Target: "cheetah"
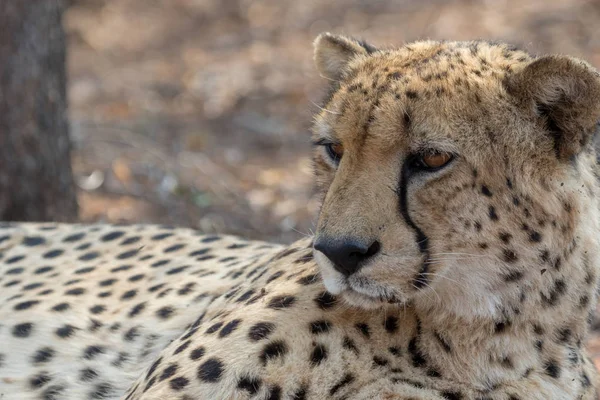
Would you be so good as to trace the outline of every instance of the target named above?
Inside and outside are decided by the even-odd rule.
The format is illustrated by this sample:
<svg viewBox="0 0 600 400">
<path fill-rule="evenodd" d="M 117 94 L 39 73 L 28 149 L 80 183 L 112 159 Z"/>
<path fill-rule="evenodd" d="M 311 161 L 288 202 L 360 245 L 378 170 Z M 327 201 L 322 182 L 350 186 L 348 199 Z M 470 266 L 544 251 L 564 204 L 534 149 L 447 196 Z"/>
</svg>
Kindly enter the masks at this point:
<svg viewBox="0 0 600 400">
<path fill-rule="evenodd" d="M 503 43 L 421 41 L 385 50 L 351 38 L 325 33 L 315 40 L 315 63 L 331 87 L 314 120 L 313 135 L 316 185 L 321 198 L 316 235 L 285 246 L 158 226 L 27 224 L 5 225 L 0 231 L 0 396 L 4 399 L 257 399 L 540 400 L 597 399 L 599 378 L 584 345 L 590 316 L 595 308 L 599 258 L 599 180 L 594 142 L 600 118 L 600 75 L 588 63 L 565 56 L 534 56 Z"/>
</svg>

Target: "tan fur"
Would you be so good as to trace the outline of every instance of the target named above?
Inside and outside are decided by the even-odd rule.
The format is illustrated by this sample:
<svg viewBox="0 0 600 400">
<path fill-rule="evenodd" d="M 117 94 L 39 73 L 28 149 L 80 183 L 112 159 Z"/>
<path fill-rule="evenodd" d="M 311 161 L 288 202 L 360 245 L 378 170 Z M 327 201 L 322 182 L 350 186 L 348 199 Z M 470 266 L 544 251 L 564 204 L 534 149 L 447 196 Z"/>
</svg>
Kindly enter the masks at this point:
<svg viewBox="0 0 600 400">
<path fill-rule="evenodd" d="M 332 89 L 314 123 L 314 142 L 336 143 L 345 149 L 338 165 L 321 145 L 315 147 L 316 182 L 323 199 L 315 242 L 329 238 L 381 243 L 379 250 L 355 273 L 345 278 L 309 238 L 285 247 L 223 236 L 216 239 L 187 230 L 137 226 L 130 227 L 22 224 L 0 228 L 0 396 L 4 399 L 64 399 L 123 398 L 129 400 L 253 399 L 542 400 L 594 400 L 599 379 L 584 347 L 588 318 L 596 303 L 599 249 L 598 181 L 592 140 L 600 114 L 600 82 L 596 71 L 583 61 L 555 56 L 536 58 L 506 45 L 483 42 L 418 42 L 396 49 L 377 50 L 354 39 L 325 34 L 316 39 L 315 62 Z M 434 151 L 454 154 L 449 165 L 433 173 L 409 169 L 414 156 Z M 54 310 L 65 301 L 69 309 Z M 51 250 L 65 251 L 49 258 Z M 39 351 L 51 347 L 52 355 Z"/>
</svg>

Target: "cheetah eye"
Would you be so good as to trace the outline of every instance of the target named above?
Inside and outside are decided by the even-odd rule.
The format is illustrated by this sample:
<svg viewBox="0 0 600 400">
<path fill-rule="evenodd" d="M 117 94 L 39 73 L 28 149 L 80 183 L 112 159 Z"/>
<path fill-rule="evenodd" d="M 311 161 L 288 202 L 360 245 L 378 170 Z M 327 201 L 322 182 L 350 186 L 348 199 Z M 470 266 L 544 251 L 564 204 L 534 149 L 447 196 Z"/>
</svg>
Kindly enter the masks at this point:
<svg viewBox="0 0 600 400">
<path fill-rule="evenodd" d="M 441 152 L 432 152 L 416 156 L 414 160 L 414 166 L 419 169 L 427 171 L 434 171 L 440 169 L 448 164 L 453 159 L 453 155 L 451 153 Z"/>
<path fill-rule="evenodd" d="M 337 143 L 330 143 L 325 145 L 326 150 L 328 155 L 335 163 L 339 163 L 343 155 L 344 151 L 344 149 L 342 145 Z"/>
</svg>

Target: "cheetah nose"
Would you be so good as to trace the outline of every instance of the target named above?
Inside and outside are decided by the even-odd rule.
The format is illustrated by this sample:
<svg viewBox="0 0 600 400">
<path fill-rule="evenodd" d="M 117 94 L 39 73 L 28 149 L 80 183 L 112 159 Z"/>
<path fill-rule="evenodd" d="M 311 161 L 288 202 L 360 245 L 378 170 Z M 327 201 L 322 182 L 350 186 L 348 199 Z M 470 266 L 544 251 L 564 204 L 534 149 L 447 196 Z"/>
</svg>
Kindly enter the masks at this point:
<svg viewBox="0 0 600 400">
<path fill-rule="evenodd" d="M 357 238 L 350 237 L 338 238 L 319 237 L 314 244 L 314 248 L 324 254 L 333 264 L 335 269 L 344 275 L 349 276 L 359 270 L 366 260 L 378 253 L 380 249 L 380 243 L 377 241 L 363 241 Z"/>
</svg>

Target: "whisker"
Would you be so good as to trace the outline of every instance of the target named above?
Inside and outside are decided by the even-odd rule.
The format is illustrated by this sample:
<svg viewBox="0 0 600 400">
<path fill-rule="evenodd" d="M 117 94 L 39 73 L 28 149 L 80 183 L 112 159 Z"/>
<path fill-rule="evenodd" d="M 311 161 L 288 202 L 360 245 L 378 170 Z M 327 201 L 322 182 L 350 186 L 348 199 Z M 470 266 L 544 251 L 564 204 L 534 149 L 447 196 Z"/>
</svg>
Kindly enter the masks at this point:
<svg viewBox="0 0 600 400">
<path fill-rule="evenodd" d="M 419 282 L 427 287 L 433 291 L 433 292 L 436 296 L 439 302 L 441 299 L 439 295 L 432 286 L 430 286 L 427 282 L 421 281 L 419 281 Z M 423 293 L 425 294 L 426 292 L 424 291 Z"/>
<path fill-rule="evenodd" d="M 437 277 L 445 279 L 463 288 L 468 290 L 468 286 L 465 283 L 461 282 L 455 280 L 440 274 L 436 273 L 421 273 L 421 275 L 428 275 Z"/>
<path fill-rule="evenodd" d="M 319 109 L 325 112 L 335 115 L 342 115 L 341 113 L 328 110 L 320 106 L 314 102 L 311 101 L 311 103 Z"/>
<path fill-rule="evenodd" d="M 341 82 L 338 80 L 336 80 L 332 78 L 330 78 L 321 74 L 319 76 L 324 79 L 334 82 Z"/>
</svg>

